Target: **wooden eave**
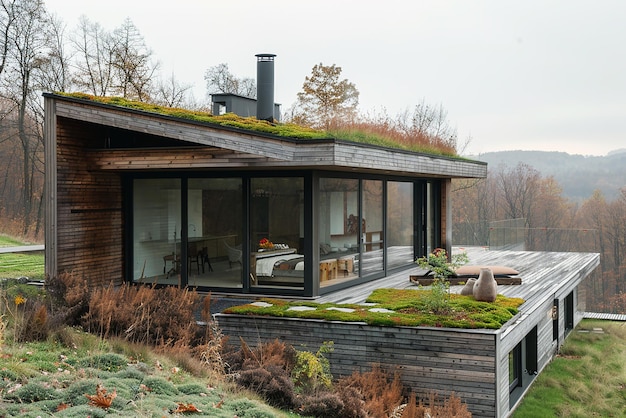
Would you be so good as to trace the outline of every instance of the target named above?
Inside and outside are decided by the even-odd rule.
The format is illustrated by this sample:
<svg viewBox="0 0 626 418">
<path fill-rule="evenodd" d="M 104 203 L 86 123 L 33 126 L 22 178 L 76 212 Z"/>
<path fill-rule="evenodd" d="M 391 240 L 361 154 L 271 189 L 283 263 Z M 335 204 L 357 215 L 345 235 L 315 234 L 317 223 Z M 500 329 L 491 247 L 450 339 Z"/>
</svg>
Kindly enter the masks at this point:
<svg viewBox="0 0 626 418">
<path fill-rule="evenodd" d="M 182 169 L 253 168 L 273 168 L 294 169 L 315 168 L 319 169 L 382 173 L 399 175 L 450 178 L 485 178 L 487 173 L 487 163 L 418 153 L 333 139 L 300 139 L 286 138 L 257 132 L 205 123 L 53 94 L 45 94 L 46 99 L 53 99 L 55 116 L 67 118 L 181 141 L 182 148 L 122 149 L 95 150 L 90 152 L 90 157 L 101 170 Z"/>
</svg>

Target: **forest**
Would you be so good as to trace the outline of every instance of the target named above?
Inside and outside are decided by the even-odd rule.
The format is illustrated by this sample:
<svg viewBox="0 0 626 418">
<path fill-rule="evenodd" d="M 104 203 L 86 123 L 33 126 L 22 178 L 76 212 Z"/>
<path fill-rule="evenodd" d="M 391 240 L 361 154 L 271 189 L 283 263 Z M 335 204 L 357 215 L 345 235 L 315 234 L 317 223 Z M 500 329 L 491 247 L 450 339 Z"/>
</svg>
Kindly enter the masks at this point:
<svg viewBox="0 0 626 418">
<path fill-rule="evenodd" d="M 513 166 L 489 167 L 487 179 L 453 181 L 452 203 L 453 219 L 453 246 L 485 246 L 495 250 L 563 251 L 600 253 L 601 265 L 586 281 L 587 311 L 595 312 L 626 313 L 626 266 L 624 261 L 626 256 L 626 188 L 619 190 L 616 198 L 608 199 L 598 189 L 580 203 L 564 197 L 561 185 L 551 176 L 545 177 L 537 170 L 524 162 Z"/>
<path fill-rule="evenodd" d="M 160 74 L 158 62 L 136 27 L 128 18 L 117 28 L 110 32 L 83 17 L 77 27 L 68 32 L 63 22 L 49 13 L 41 0 L 0 0 L 0 193 L 0 233 L 34 242 L 43 242 L 43 145 L 43 92 L 81 92 L 97 96 L 116 96 L 167 106 L 207 111 L 209 104 L 196 101 L 190 93 L 190 86 L 177 80 L 174 76 L 164 77 Z M 477 180 L 454 180 L 453 185 L 453 246 L 481 245 L 496 249 L 522 249 L 534 251 L 580 251 L 601 253 L 601 265 L 587 282 L 587 311 L 626 313 L 626 188 L 607 198 L 599 189 L 576 201 L 565 198 L 561 185 L 551 176 L 544 177 L 538 170 L 527 164 L 490 166 L 487 179 Z M 444 109 L 419 103 L 414 110 L 393 119 L 386 115 L 362 115 L 357 112 L 358 92 L 352 83 L 338 79 L 342 69 L 334 65 L 327 67 L 321 65 L 314 67 L 313 75 L 332 76 L 338 91 L 322 103 L 311 101 L 313 90 L 307 91 L 308 76 L 294 108 L 285 111 L 285 119 L 325 127 L 340 114 L 356 125 L 378 125 L 381 131 L 388 131 L 391 124 L 405 135 L 423 135 L 440 138 L 447 144 L 456 143 L 456 131 L 447 123 Z M 255 90 L 254 80 L 238 78 L 229 73 L 227 64 L 220 64 L 206 70 L 207 92 L 246 94 Z M 310 116 L 318 108 L 323 119 L 305 120 L 302 115 Z M 332 101 L 338 97 L 348 98 L 348 101 Z"/>
</svg>

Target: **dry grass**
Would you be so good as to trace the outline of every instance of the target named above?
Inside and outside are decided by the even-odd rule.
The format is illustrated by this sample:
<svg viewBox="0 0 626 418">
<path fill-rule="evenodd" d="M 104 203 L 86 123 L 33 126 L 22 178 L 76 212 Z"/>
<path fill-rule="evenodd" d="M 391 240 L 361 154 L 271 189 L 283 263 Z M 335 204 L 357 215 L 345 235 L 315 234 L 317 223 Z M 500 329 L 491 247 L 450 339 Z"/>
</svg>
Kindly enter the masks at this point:
<svg viewBox="0 0 626 418">
<path fill-rule="evenodd" d="M 196 292 L 185 289 L 179 289 L 175 287 L 157 288 L 125 284 L 119 287 L 112 286 L 93 290 L 89 300 L 89 312 L 83 322 L 85 328 L 100 335 L 104 338 L 111 336 L 121 336 L 129 341 L 157 346 L 181 346 L 188 347 L 193 343 L 198 333 L 198 328 L 194 314 L 199 302 L 199 296 Z"/>
</svg>

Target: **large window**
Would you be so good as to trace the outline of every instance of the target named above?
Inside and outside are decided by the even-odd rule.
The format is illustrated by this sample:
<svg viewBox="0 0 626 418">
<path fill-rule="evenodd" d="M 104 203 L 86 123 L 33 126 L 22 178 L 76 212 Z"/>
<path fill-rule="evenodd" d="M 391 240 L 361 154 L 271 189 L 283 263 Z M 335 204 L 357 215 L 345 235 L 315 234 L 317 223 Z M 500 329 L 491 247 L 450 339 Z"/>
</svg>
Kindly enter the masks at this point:
<svg viewBox="0 0 626 418">
<path fill-rule="evenodd" d="M 414 183 L 390 181 L 387 187 L 387 250 L 388 254 L 387 259 L 387 264 L 388 268 L 392 268 L 402 266 L 413 263 L 416 258 L 414 254 Z"/>
<path fill-rule="evenodd" d="M 251 286 L 263 287 L 304 289 L 305 257 L 303 253 L 304 239 L 304 179 L 300 177 L 286 178 L 252 178 L 250 185 L 251 194 L 250 199 L 250 270 Z"/>
<path fill-rule="evenodd" d="M 384 252 L 383 207 L 383 182 L 379 180 L 363 180 L 362 193 L 362 275 L 374 274 L 384 269 Z"/>
<path fill-rule="evenodd" d="M 133 229 L 133 280 L 137 282 L 171 284 L 179 284 L 181 271 L 181 237 L 182 233 L 181 208 L 181 179 L 135 179 L 133 187 L 134 192 L 133 197 L 134 216 Z"/>
<path fill-rule="evenodd" d="M 359 235 L 362 227 L 359 223 L 359 181 L 355 179 L 329 178 L 321 178 L 320 183 L 319 208 L 319 278 L 321 287 L 342 281 L 353 279 L 359 277 Z"/>
<path fill-rule="evenodd" d="M 188 183 L 187 208 L 187 228 L 188 234 L 187 249 L 188 283 L 191 286 L 230 287 L 240 288 L 243 284 L 242 279 L 243 275 L 242 260 L 243 251 L 242 246 L 243 241 L 242 232 L 242 180 L 238 178 L 207 178 L 205 179 L 189 179 Z"/>
</svg>

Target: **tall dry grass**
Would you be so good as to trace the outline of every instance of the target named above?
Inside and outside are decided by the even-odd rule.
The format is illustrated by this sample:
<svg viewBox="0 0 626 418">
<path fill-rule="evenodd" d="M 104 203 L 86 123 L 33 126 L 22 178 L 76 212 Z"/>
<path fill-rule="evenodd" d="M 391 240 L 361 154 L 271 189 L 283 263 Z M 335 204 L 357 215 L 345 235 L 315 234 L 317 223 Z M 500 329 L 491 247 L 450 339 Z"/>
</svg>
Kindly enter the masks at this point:
<svg viewBox="0 0 626 418">
<path fill-rule="evenodd" d="M 111 336 L 118 336 L 132 342 L 164 347 L 189 347 L 198 336 L 198 325 L 195 319 L 195 312 L 198 307 L 199 297 L 195 291 L 173 287 L 157 288 L 145 286 L 135 286 L 128 283 L 118 287 L 112 286 L 96 289 L 91 294 L 88 313 L 84 318 L 83 326 L 91 332 L 97 333 L 104 338 Z"/>
</svg>

